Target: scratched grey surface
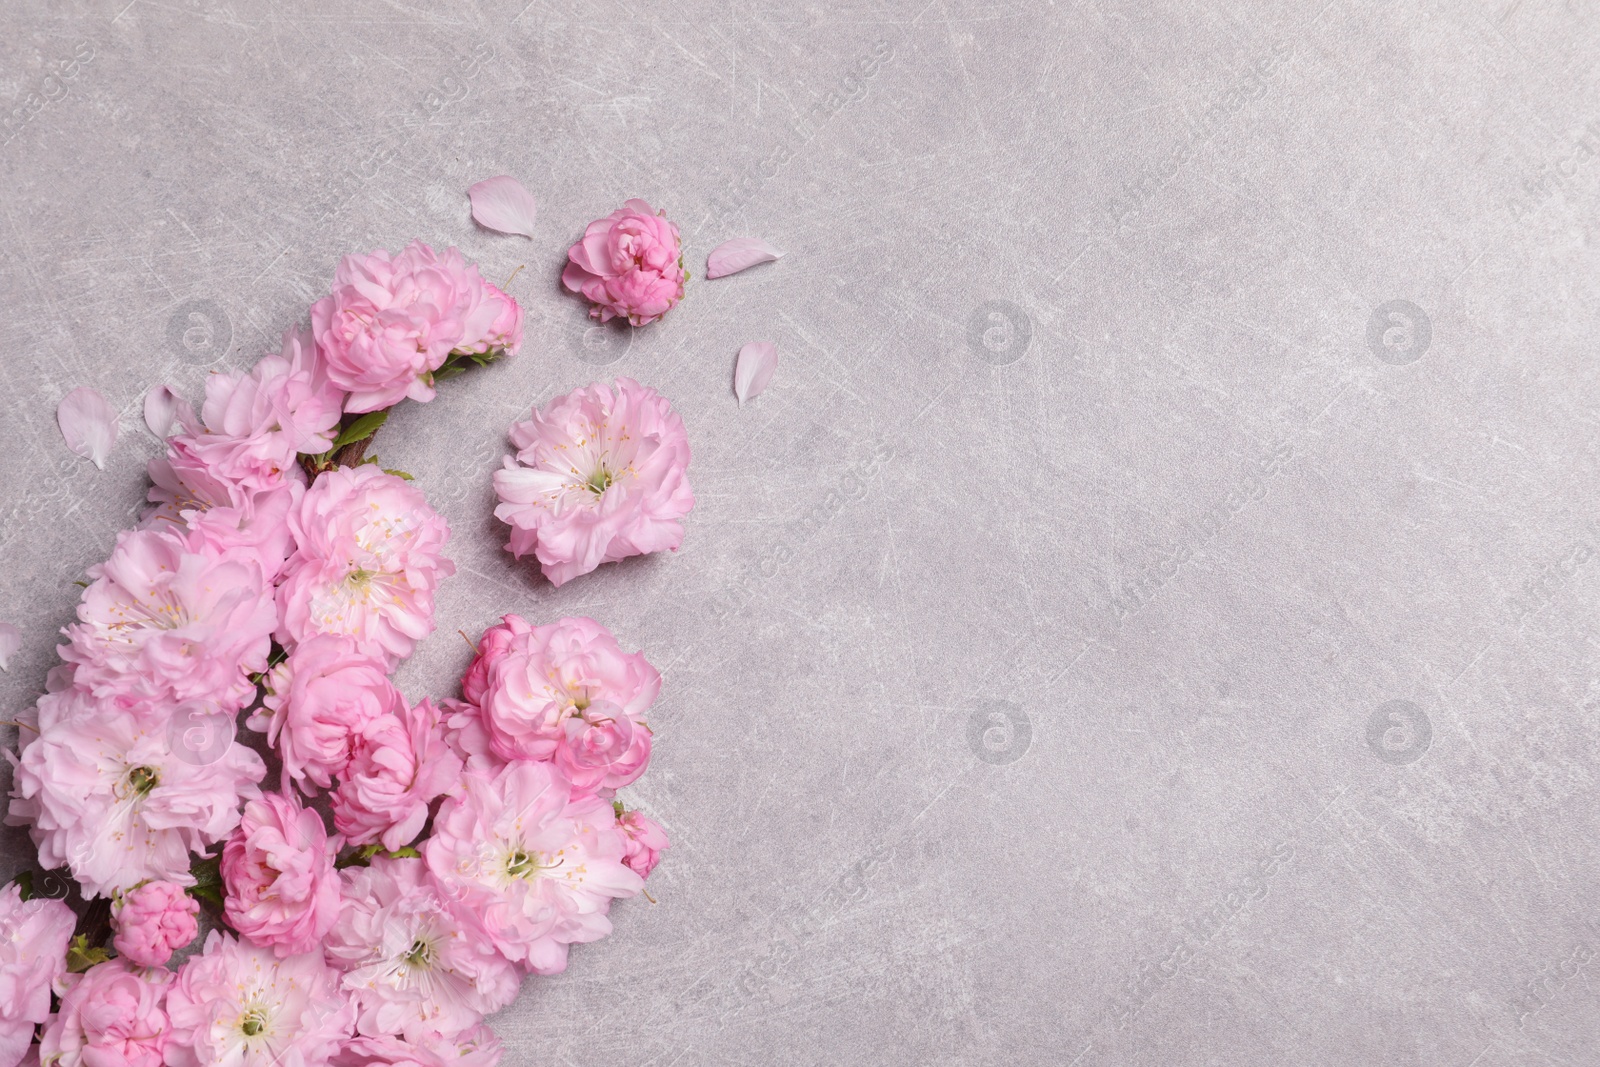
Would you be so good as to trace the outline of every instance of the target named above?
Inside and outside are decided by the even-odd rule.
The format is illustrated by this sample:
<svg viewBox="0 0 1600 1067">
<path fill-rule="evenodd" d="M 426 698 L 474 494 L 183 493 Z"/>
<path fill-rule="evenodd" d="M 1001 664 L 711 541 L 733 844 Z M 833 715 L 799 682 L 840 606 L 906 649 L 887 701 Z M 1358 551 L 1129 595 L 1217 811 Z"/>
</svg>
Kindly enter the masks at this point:
<svg viewBox="0 0 1600 1067">
<path fill-rule="evenodd" d="M 376 451 L 414 475 L 456 531 L 438 631 L 399 674 L 410 696 L 449 693 L 473 635 L 503 612 L 594 615 L 666 671 L 653 769 L 629 794 L 669 828 L 674 845 L 643 899 L 616 908 L 616 930 L 494 1020 L 514 1064 L 1583 1064 L 1600 1056 L 1597 660 L 1596 278 L 1600 278 L 1600 14 L 1591 3 L 1152 2 L 631 5 L 570 0 L 449 5 L 11 0 L 0 17 L 3 189 L 0 604 L 25 637 L 0 690 L 12 710 L 39 689 L 82 573 L 132 520 L 156 444 L 138 417 L 142 393 L 162 381 L 195 395 L 208 369 L 248 366 L 324 291 L 339 254 L 422 239 L 460 247 L 527 308 L 523 354 L 397 413 Z M 669 394 L 689 423 L 697 503 L 680 553 L 616 565 L 554 591 L 503 553 L 488 482 L 510 421 L 561 391 L 619 373 Z M 681 222 L 696 281 L 666 321 L 631 335 L 592 331 L 556 281 L 566 244 L 627 196 L 644 196 Z M 64 449 L 54 405 L 77 385 L 94 385 L 124 411 L 121 439 L 103 474 Z M 537 241 L 476 230 L 463 190 L 497 172 L 520 177 L 541 204 Z M 708 248 L 747 233 L 789 250 L 783 262 L 709 284 L 699 278 Z M 740 410 L 729 391 L 734 353 L 749 339 L 776 340 L 783 359 L 770 392 Z M 6 874 L 27 859 L 26 838 L 7 832 Z"/>
</svg>

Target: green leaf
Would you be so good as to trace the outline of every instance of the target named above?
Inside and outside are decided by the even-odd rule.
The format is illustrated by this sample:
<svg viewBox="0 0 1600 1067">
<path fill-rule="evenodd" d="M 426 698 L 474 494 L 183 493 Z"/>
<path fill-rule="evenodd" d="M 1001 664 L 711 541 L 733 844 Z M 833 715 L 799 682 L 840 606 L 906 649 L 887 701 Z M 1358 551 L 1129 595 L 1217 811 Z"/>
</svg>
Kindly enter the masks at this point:
<svg viewBox="0 0 1600 1067">
<path fill-rule="evenodd" d="M 373 435 L 383 426 L 389 416 L 389 408 L 361 415 L 342 429 L 331 446 L 335 450 L 364 439 Z"/>
<path fill-rule="evenodd" d="M 21 900 L 26 901 L 31 900 L 35 894 L 33 882 L 33 872 L 29 870 L 24 870 L 12 879 L 11 884 L 18 885 Z"/>
<path fill-rule="evenodd" d="M 458 365 L 443 368 L 433 374 L 433 378 L 435 383 L 457 377 L 465 373 L 466 368 Z"/>
<path fill-rule="evenodd" d="M 90 947 L 87 935 L 80 934 L 72 939 L 67 954 L 67 969 L 69 973 L 81 973 L 100 963 L 106 962 L 111 958 L 107 950 L 101 947 Z"/>
<path fill-rule="evenodd" d="M 410 474 L 402 470 L 383 468 L 385 473 L 402 479 L 409 482 L 414 481 L 414 477 Z"/>
<path fill-rule="evenodd" d="M 382 852 L 382 854 L 389 858 L 421 858 L 421 853 L 416 849 L 408 845 L 395 850 Z"/>
</svg>

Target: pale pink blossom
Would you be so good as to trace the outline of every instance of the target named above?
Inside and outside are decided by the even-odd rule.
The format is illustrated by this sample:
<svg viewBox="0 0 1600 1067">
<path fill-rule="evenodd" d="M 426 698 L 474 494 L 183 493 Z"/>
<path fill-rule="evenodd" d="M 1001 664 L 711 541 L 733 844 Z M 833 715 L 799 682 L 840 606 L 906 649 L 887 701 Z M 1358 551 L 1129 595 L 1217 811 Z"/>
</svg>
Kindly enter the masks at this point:
<svg viewBox="0 0 1600 1067">
<path fill-rule="evenodd" d="M 382 659 L 390 667 L 412 652 L 416 642 L 434 629 L 434 590 L 441 579 L 454 573 L 454 565 L 440 554 L 450 534 L 448 523 L 429 506 L 420 490 L 371 464 L 336 468 L 321 474 L 288 519 L 298 547 L 286 565 L 279 589 L 279 642 L 289 646 L 323 632 L 351 637 L 363 654 Z"/>
<path fill-rule="evenodd" d="M 343 908 L 325 947 L 329 962 L 344 971 L 343 985 L 359 1006 L 358 1029 L 365 1035 L 398 1035 L 416 1042 L 434 1034 L 453 1035 L 477 1026 L 484 1016 L 508 1005 L 518 993 L 519 975 L 489 942 L 465 924 L 450 898 L 442 895 L 422 859 L 376 857 L 369 866 L 344 870 Z"/>
<path fill-rule="evenodd" d="M 422 851 L 434 876 L 502 955 L 526 970 L 549 975 L 565 969 L 568 944 L 597 940 L 612 930 L 606 913 L 613 898 L 635 896 L 644 881 L 623 863 L 624 845 L 611 805 L 595 797 L 573 801 L 567 782 L 546 763 L 520 761 L 506 765 L 495 778 L 465 777 L 461 792 L 443 803 Z"/>
<path fill-rule="evenodd" d="M 567 618 L 519 633 L 508 615 L 505 625 L 513 631 L 502 647 L 500 637 L 480 656 L 486 660 L 486 680 L 482 695 L 483 722 L 493 751 L 504 760 L 551 760 L 579 794 L 613 791 L 637 779 L 647 767 L 651 749 L 651 732 L 643 717 L 659 692 L 662 678 L 641 653 L 624 653 L 612 633 L 590 618 Z"/>
<path fill-rule="evenodd" d="M 321 950 L 279 959 L 272 952 L 214 931 L 208 936 L 203 953 L 187 959 L 168 992 L 166 1007 L 173 1035 L 167 1050 L 167 1067 L 325 1067 L 351 1037 L 356 1008 L 340 987 L 339 974 L 327 965 Z"/>
<path fill-rule="evenodd" d="M 610 385 L 595 383 L 553 400 L 527 420 L 512 424 L 509 436 L 519 451 L 493 477 L 500 502 L 494 514 L 513 528 L 507 547 L 518 558 L 531 552 L 536 555 L 546 576 L 557 586 L 604 563 L 680 546 L 684 532 L 681 520 L 693 508 L 694 496 L 687 477 L 690 449 L 683 421 L 660 394 L 626 377 Z"/>
<path fill-rule="evenodd" d="M 280 354 L 262 357 L 249 372 L 213 373 L 208 378 L 200 418 L 203 426 L 189 424 L 188 433 L 174 439 L 201 460 L 217 476 L 250 491 L 274 488 L 295 474 L 298 454 L 327 452 L 340 422 L 345 393 L 329 380 L 327 368 L 308 330 L 300 328 L 286 331 Z"/>
<path fill-rule="evenodd" d="M 142 967 L 164 967 L 175 951 L 188 945 L 197 936 L 199 903 L 188 895 L 182 886 L 170 881 L 155 880 L 134 888 L 121 897 L 112 922 L 116 930 L 113 945 L 119 955 Z"/>
<path fill-rule="evenodd" d="M 623 862 L 643 878 L 647 878 L 659 861 L 661 852 L 669 847 L 667 835 L 659 824 L 638 810 L 620 811 L 617 825 L 625 840 L 625 853 Z"/>
<path fill-rule="evenodd" d="M 258 561 L 266 581 L 275 580 L 294 545 L 285 519 L 304 491 L 305 474 L 297 464 L 287 469 L 277 486 L 254 490 L 216 472 L 184 436 L 169 439 L 166 456 L 150 460 L 148 470 L 152 483 L 147 499 L 154 505 L 146 511 L 141 525 L 152 528 L 172 527 L 192 531 L 213 555 L 245 555 Z"/>
<path fill-rule="evenodd" d="M 408 710 L 402 702 L 394 712 L 370 721 L 353 739 L 351 758 L 331 799 L 335 827 L 352 846 L 381 841 L 384 848 L 392 852 L 412 842 L 423 828 L 431 801 L 457 785 L 464 763 L 443 741 L 439 710 L 426 698 Z"/>
<path fill-rule="evenodd" d="M 62 649 L 62 657 L 76 664 L 76 684 L 102 694 L 122 694 L 161 698 L 213 700 L 224 707 L 239 708 L 256 693 L 246 674 L 264 670 L 276 611 L 259 566 L 251 560 L 213 554 L 194 533 L 148 529 L 121 532 L 110 559 L 87 570 L 92 582 L 85 590 L 77 611 L 79 622 L 64 630 L 71 643 Z"/>
<path fill-rule="evenodd" d="M 103 714 L 57 721 L 26 746 L 15 768 L 8 825 L 28 825 L 44 868 L 70 867 L 85 896 L 110 895 L 151 879 L 193 885 L 189 858 L 226 838 L 238 824 L 240 797 L 253 796 L 266 768 L 258 754 L 230 739 L 198 759 L 196 753 L 173 743 L 170 722 L 107 710 Z"/>
<path fill-rule="evenodd" d="M 505 763 L 493 750 L 480 707 L 465 701 L 446 699 L 440 703 L 444 724 L 443 737 L 448 747 L 463 763 L 463 773 L 494 776 Z"/>
<path fill-rule="evenodd" d="M 240 825 L 223 849 L 220 869 L 226 888 L 223 912 L 230 926 L 255 945 L 271 948 L 280 958 L 316 950 L 337 919 L 340 904 L 339 881 L 333 864 L 341 844 L 339 837 L 329 837 L 318 812 L 302 808 L 292 795 L 269 793 L 245 804 Z"/>
<path fill-rule="evenodd" d="M 333 1067 L 497 1067 L 502 1058 L 502 1047 L 498 1039 L 488 1027 L 480 1025 L 472 1030 L 453 1036 L 430 1035 L 413 1042 L 390 1036 L 376 1037 L 361 1036 L 349 1043 L 334 1061 Z"/>
<path fill-rule="evenodd" d="M 286 660 L 274 668 L 267 677 L 264 709 L 248 718 L 247 725 L 266 734 L 282 760 L 284 779 L 309 792 L 317 788 L 328 788 L 348 763 L 356 736 L 370 723 L 403 707 L 404 701 L 387 676 L 384 663 L 366 656 L 354 640 L 339 634 L 315 635 L 295 646 Z"/>
<path fill-rule="evenodd" d="M 406 397 L 425 402 L 434 396 L 432 373 L 442 365 L 453 350 L 486 351 L 490 347 L 516 348 L 521 338 L 521 315 L 514 302 L 489 283 L 452 247 L 441 255 L 418 239 L 393 256 L 384 250 L 343 257 L 337 269 L 332 293 L 316 302 L 311 309 L 312 331 L 327 361 L 330 380 L 350 393 L 344 409 L 353 413 L 388 408 Z"/>
<path fill-rule="evenodd" d="M 169 1021 L 162 1004 L 173 975 L 164 969 L 141 969 L 120 958 L 97 964 L 80 975 L 67 975 L 60 981 L 61 1005 L 45 1026 L 40 1043 L 40 1060 L 55 1067 L 162 1067 L 165 1051 L 171 1036 Z"/>
<path fill-rule="evenodd" d="M 603 322 L 620 315 L 636 326 L 646 325 L 663 315 L 682 298 L 688 273 L 684 267 L 678 228 L 641 199 L 630 199 L 610 216 L 590 222 L 583 237 L 568 250 L 569 261 L 562 274 L 563 285 L 592 302 L 591 316 Z"/>
<path fill-rule="evenodd" d="M 32 1042 L 36 1024 L 45 1022 L 51 1011 L 51 993 L 54 983 L 65 973 L 67 949 L 75 927 L 76 915 L 62 900 L 47 899 L 22 900 L 20 886 L 13 884 L 0 888 L 0 1067 L 14 1067 L 22 1060 Z"/>
</svg>

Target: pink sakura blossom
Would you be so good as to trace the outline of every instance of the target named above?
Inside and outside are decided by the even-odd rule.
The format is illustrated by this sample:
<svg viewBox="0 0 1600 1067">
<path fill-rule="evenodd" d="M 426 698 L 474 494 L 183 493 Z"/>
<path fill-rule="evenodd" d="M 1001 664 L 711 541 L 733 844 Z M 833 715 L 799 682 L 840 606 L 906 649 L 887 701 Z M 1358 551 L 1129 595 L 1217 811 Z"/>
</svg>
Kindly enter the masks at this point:
<svg viewBox="0 0 1600 1067">
<path fill-rule="evenodd" d="M 422 859 L 378 857 L 367 867 L 352 867 L 343 872 L 343 908 L 326 945 L 329 962 L 344 971 L 343 986 L 357 1002 L 359 1032 L 373 1037 L 392 1035 L 419 1042 L 435 1034 L 453 1035 L 476 1028 L 484 1016 L 508 1005 L 518 993 L 519 977 L 514 968 L 464 922 L 450 897 L 441 894 Z"/>
<path fill-rule="evenodd" d="M 463 762 L 463 773 L 492 776 L 506 763 L 493 750 L 481 710 L 478 706 L 461 700 L 447 699 L 440 703 L 445 728 L 443 734 L 446 745 Z"/>
<path fill-rule="evenodd" d="M 21 888 L 13 883 L 0 890 L 0 1067 L 14 1067 L 22 1060 L 32 1042 L 36 1024 L 45 1022 L 50 1013 L 52 985 L 65 974 L 67 948 L 75 927 L 76 916 L 63 901 L 52 899 L 21 900 Z"/>
<path fill-rule="evenodd" d="M 224 847 L 220 869 L 227 890 L 223 909 L 229 925 L 255 945 L 271 948 L 279 958 L 315 951 L 338 917 L 340 901 L 339 882 L 334 863 L 341 841 L 328 835 L 318 812 L 303 808 L 289 795 L 270 793 L 245 804 L 240 826 Z"/>
<path fill-rule="evenodd" d="M 337 269 L 332 293 L 316 302 L 311 309 L 312 331 L 327 361 L 330 380 L 350 394 L 344 408 L 351 412 L 368 412 L 388 408 L 406 397 L 425 402 L 434 396 L 432 372 L 440 368 L 452 351 L 483 352 L 498 348 L 513 353 L 521 342 L 521 313 L 514 300 L 489 283 L 452 247 L 441 255 L 418 239 L 394 256 L 383 250 L 343 257 Z"/>
<path fill-rule="evenodd" d="M 651 749 L 651 732 L 643 717 L 659 692 L 662 678 L 640 653 L 625 654 L 612 634 L 591 618 L 564 618 L 553 624 L 529 628 L 519 617 L 507 616 L 503 624 L 510 638 L 495 637 L 480 654 L 485 679 L 481 693 L 483 720 L 492 750 L 503 760 L 551 760 L 578 795 L 613 791 L 637 779 L 647 767 Z"/>
<path fill-rule="evenodd" d="M 591 316 L 603 322 L 619 315 L 635 326 L 643 326 L 661 317 L 683 297 L 688 274 L 684 267 L 678 228 L 641 199 L 631 199 L 610 215 L 587 224 L 585 235 L 568 250 L 569 262 L 561 276 L 566 289 L 580 293 L 592 303 Z"/>
<path fill-rule="evenodd" d="M 353 738 L 351 759 L 331 800 L 335 827 L 353 846 L 379 841 L 391 852 L 409 844 L 420 833 L 427 818 L 429 803 L 455 786 L 464 764 L 446 745 L 441 735 L 440 712 L 427 698 L 407 710 L 402 701 L 396 711 L 373 720 Z"/>
<path fill-rule="evenodd" d="M 502 1058 L 502 1046 L 488 1026 L 479 1026 L 471 1031 L 447 1037 L 432 1035 L 413 1042 L 393 1037 L 374 1037 L 362 1036 L 349 1043 L 334 1061 L 334 1067 L 497 1067 Z"/>
<path fill-rule="evenodd" d="M 500 503 L 494 514 L 513 528 L 507 547 L 517 558 L 535 553 L 546 576 L 558 586 L 605 563 L 680 546 L 684 532 L 681 520 L 693 508 L 694 496 L 687 478 L 690 451 L 684 424 L 664 397 L 628 378 L 618 378 L 612 386 L 597 382 L 556 399 L 510 429 L 511 440 L 519 451 L 493 477 Z"/>
<path fill-rule="evenodd" d="M 369 724 L 403 707 L 403 699 L 389 680 L 383 663 L 365 656 L 354 640 L 340 634 L 315 635 L 295 646 L 287 659 L 272 670 L 267 679 L 264 711 L 252 715 L 246 722 L 253 729 L 264 732 L 282 759 L 284 779 L 307 791 L 330 787 L 348 763 L 356 736 Z"/>
<path fill-rule="evenodd" d="M 67 975 L 60 981 L 61 1006 L 45 1026 L 40 1043 L 40 1060 L 55 1067 L 161 1067 L 172 1032 L 162 1004 L 173 974 L 163 969 L 141 969 L 124 959 L 114 959 L 94 965 L 81 975 Z"/>
<path fill-rule="evenodd" d="M 279 959 L 274 953 L 214 931 L 208 936 L 203 953 L 187 959 L 168 992 L 166 1008 L 173 1034 L 166 1053 L 167 1067 L 325 1067 L 351 1038 L 355 1014 L 354 1005 L 340 987 L 339 974 L 326 964 L 321 950 Z"/>
<path fill-rule="evenodd" d="M 203 426 L 190 423 L 188 433 L 172 439 L 199 460 L 217 477 L 250 492 L 276 487 L 297 474 L 298 453 L 323 453 L 330 447 L 341 417 L 345 393 L 329 380 L 327 368 L 308 331 L 302 328 L 285 332 L 281 354 L 262 357 L 249 372 L 213 373 L 206 382 L 206 397 L 199 416 Z"/>
<path fill-rule="evenodd" d="M 494 778 L 466 776 L 460 793 L 447 799 L 436 816 L 432 833 L 422 849 L 432 874 L 500 953 L 525 970 L 549 975 L 565 970 L 568 945 L 600 939 L 612 930 L 606 913 L 613 898 L 635 896 L 644 881 L 623 863 L 624 845 L 611 805 L 597 798 L 572 800 L 568 784 L 549 764 L 520 761 L 506 765 Z"/>
<path fill-rule="evenodd" d="M 239 708 L 256 693 L 245 674 L 265 670 L 274 616 L 273 599 L 256 562 L 213 553 L 196 534 L 150 529 L 121 532 L 111 559 L 88 570 L 92 583 L 85 589 L 77 611 L 79 622 L 63 630 L 71 642 L 61 650 L 64 658 L 76 664 L 76 684 L 102 695 L 132 695 L 159 698 L 212 700 L 226 708 Z"/>
<path fill-rule="evenodd" d="M 433 629 L 434 591 L 439 580 L 454 573 L 453 563 L 439 555 L 450 534 L 448 523 L 428 505 L 421 491 L 370 463 L 350 468 L 338 467 L 321 474 L 288 519 L 298 548 L 285 567 L 279 591 L 279 641 L 288 647 L 320 633 L 341 634 L 353 639 L 361 653 L 393 666 Z"/>
<path fill-rule="evenodd" d="M 623 862 L 643 878 L 647 878 L 659 861 L 661 852 L 670 846 L 664 829 L 652 819 L 635 809 L 619 813 L 618 826 L 625 838 L 625 853 Z"/>
<path fill-rule="evenodd" d="M 171 528 L 192 531 L 209 551 L 216 555 L 245 556 L 260 564 L 265 582 L 275 580 L 294 544 L 285 519 L 304 491 L 305 475 L 297 465 L 287 469 L 279 484 L 263 489 L 251 489 L 213 470 L 206 457 L 196 452 L 185 437 L 172 437 L 165 456 L 151 460 L 147 468 L 153 484 L 147 497 L 153 506 L 145 513 L 142 525 L 147 528 Z"/>
<path fill-rule="evenodd" d="M 114 916 L 115 935 L 113 945 L 119 955 L 137 966 L 155 968 L 164 967 L 175 951 L 188 945 L 197 935 L 198 901 L 188 896 L 183 887 L 173 882 L 157 880 L 138 886 L 124 895 Z"/>
<path fill-rule="evenodd" d="M 257 753 L 226 738 L 201 754 L 173 743 L 170 721 L 113 709 L 102 702 L 95 714 L 58 719 L 26 746 L 16 764 L 8 824 L 28 826 L 45 868 L 69 867 L 86 897 L 109 895 L 153 879 L 193 885 L 189 857 L 226 838 L 238 824 L 240 797 L 253 796 L 266 768 Z"/>
</svg>

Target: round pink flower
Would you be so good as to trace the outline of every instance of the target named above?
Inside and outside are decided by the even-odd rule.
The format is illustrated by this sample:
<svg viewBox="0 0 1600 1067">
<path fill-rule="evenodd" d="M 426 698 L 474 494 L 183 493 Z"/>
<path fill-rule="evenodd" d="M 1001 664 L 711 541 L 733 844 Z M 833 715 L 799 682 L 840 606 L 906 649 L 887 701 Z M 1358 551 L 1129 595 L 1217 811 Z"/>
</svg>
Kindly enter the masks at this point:
<svg viewBox="0 0 1600 1067">
<path fill-rule="evenodd" d="M 270 793 L 245 804 L 240 825 L 223 850 L 220 869 L 226 888 L 224 913 L 229 925 L 254 944 L 272 948 L 280 958 L 316 950 L 339 916 L 340 894 L 334 861 L 340 845 L 338 837 L 329 838 L 319 813 L 302 807 L 290 796 Z"/>
<path fill-rule="evenodd" d="M 335 827 L 352 846 L 381 840 L 384 848 L 393 852 L 413 841 L 423 828 L 431 801 L 455 786 L 464 765 L 446 745 L 442 737 L 439 710 L 426 698 L 408 710 L 402 701 L 396 711 L 373 720 L 353 738 L 351 758 L 331 799 Z"/>
<path fill-rule="evenodd" d="M 164 967 L 175 951 L 188 945 L 197 935 L 198 902 L 187 895 L 183 887 L 173 882 L 158 880 L 141 885 L 123 896 L 115 916 L 116 933 L 113 944 L 119 955 L 142 967 Z"/>
<path fill-rule="evenodd" d="M 652 819 L 636 810 L 619 811 L 618 828 L 625 838 L 625 853 L 623 862 L 643 878 L 647 878 L 659 861 L 660 853 L 669 847 L 668 837 L 662 827 Z M 620 803 L 614 806 L 621 809 Z"/>
<path fill-rule="evenodd" d="M 286 469 L 280 483 L 270 488 L 253 490 L 215 472 L 204 457 L 195 451 L 189 438 L 178 436 L 169 439 L 166 457 L 149 460 L 148 471 L 153 484 L 147 498 L 154 506 L 145 513 L 141 524 L 149 529 L 170 527 L 193 532 L 213 555 L 247 556 L 258 561 L 266 581 L 275 580 L 294 545 L 285 518 L 304 491 L 305 475 L 297 464 Z"/>
<path fill-rule="evenodd" d="M 345 393 L 329 381 L 327 370 L 308 330 L 291 329 L 284 334 L 281 354 L 262 357 L 249 372 L 212 373 L 206 381 L 206 398 L 200 414 L 205 428 L 195 427 L 178 439 L 217 476 L 252 492 L 275 487 L 295 474 L 298 453 L 322 453 L 330 448 L 342 414 Z"/>
<path fill-rule="evenodd" d="M 569 262 L 562 274 L 563 285 L 592 301 L 591 316 L 603 322 L 617 316 L 625 317 L 635 327 L 657 320 L 682 298 L 688 273 L 683 264 L 678 228 L 641 199 L 631 199 L 608 217 L 590 222 L 583 237 L 569 249 Z"/>
<path fill-rule="evenodd" d="M 203 953 L 187 959 L 169 990 L 166 1007 L 172 1030 L 166 1061 L 169 1067 L 325 1067 L 352 1035 L 355 1007 L 340 987 L 338 974 L 325 963 L 321 950 L 279 959 L 273 953 L 214 931 L 208 937 Z"/>
<path fill-rule="evenodd" d="M 531 633 L 533 627 L 516 614 L 506 614 L 500 623 L 486 629 L 480 637 L 474 658 L 463 675 L 462 682 L 463 697 L 470 704 L 481 705 L 488 691 L 490 668 L 502 658 L 518 636 Z"/>
<path fill-rule="evenodd" d="M 27 745 L 15 767 L 12 802 L 5 822 L 30 825 L 30 834 L 47 869 L 68 865 L 86 897 L 109 895 L 151 879 L 191 885 L 190 856 L 227 837 L 239 823 L 239 798 L 253 794 L 266 769 L 257 753 L 229 739 L 196 751 L 174 742 L 172 723 L 127 712 L 114 712 L 102 703 L 97 714 L 58 720 Z"/>
<path fill-rule="evenodd" d="M 477 706 L 460 700 L 446 699 L 441 704 L 444 727 L 443 735 L 446 745 L 463 763 L 463 773 L 493 776 L 507 763 L 493 751 L 481 709 Z"/>
<path fill-rule="evenodd" d="M 501 1062 L 502 1049 L 500 1042 L 488 1027 L 481 1025 L 463 1034 L 446 1037 L 433 1035 L 411 1042 L 393 1037 L 359 1037 L 347 1045 L 334 1061 L 334 1067 L 496 1067 Z"/>
<path fill-rule="evenodd" d="M 564 618 L 555 623 L 513 634 L 503 650 L 489 659 L 482 711 L 492 750 L 504 760 L 552 760 L 579 795 L 619 788 L 637 779 L 647 767 L 651 748 L 651 732 L 642 718 L 660 691 L 661 677 L 640 653 L 626 654 L 609 631 L 590 618 Z"/>
<path fill-rule="evenodd" d="M 279 642 L 289 647 L 322 632 L 350 636 L 363 653 L 393 666 L 433 629 L 434 591 L 439 580 L 454 573 L 453 563 L 439 555 L 450 534 L 448 523 L 429 507 L 421 491 L 370 463 L 350 468 L 338 467 L 321 474 L 288 519 L 298 547 L 286 565 L 279 591 Z"/>
<path fill-rule="evenodd" d="M 521 761 L 506 765 L 494 779 L 466 776 L 460 793 L 445 800 L 422 851 L 432 874 L 506 958 L 537 974 L 558 973 L 565 968 L 568 944 L 597 940 L 612 930 L 606 913 L 613 898 L 635 896 L 644 881 L 623 863 L 624 845 L 610 804 L 596 798 L 572 800 L 567 782 L 547 764 Z"/>
<path fill-rule="evenodd" d="M 519 977 L 513 967 L 483 938 L 465 926 L 452 901 L 441 895 L 424 862 L 415 858 L 392 859 L 379 856 L 367 867 L 352 867 L 343 872 L 345 903 L 325 949 L 330 963 L 344 971 L 343 986 L 354 997 L 359 1011 L 358 1027 L 364 1035 L 398 1035 L 417 1042 L 435 1034 L 453 1035 L 476 1027 L 484 1016 L 508 1005 L 518 993 Z"/>
<path fill-rule="evenodd" d="M 61 1007 L 45 1026 L 40 1043 L 40 1061 L 56 1067 L 161 1067 L 170 1037 L 169 1021 L 162 1004 L 173 975 L 165 970 L 137 970 L 126 960 L 116 959 L 97 964 L 80 975 L 67 975 L 61 980 Z"/>
<path fill-rule="evenodd" d="M 211 700 L 235 710 L 254 697 L 256 689 L 245 676 L 265 669 L 275 609 L 259 566 L 249 560 L 211 554 L 195 534 L 149 529 L 122 532 L 110 560 L 88 569 L 93 582 L 85 589 L 77 613 L 80 621 L 64 630 L 71 642 L 61 650 L 64 658 L 76 664 L 76 684 L 104 695 L 117 694 Z"/>
<path fill-rule="evenodd" d="M 76 924 L 76 916 L 63 901 L 52 899 L 22 900 L 20 887 L 13 884 L 0 889 L 0 1064 L 17 1064 L 32 1044 L 35 1025 L 46 1021 L 50 1013 L 52 986 L 65 973 L 67 949 Z"/>
<path fill-rule="evenodd" d="M 309 793 L 314 787 L 327 788 L 348 763 L 356 736 L 371 723 L 404 707 L 404 701 L 387 676 L 384 664 L 370 658 L 348 636 L 315 635 L 295 646 L 288 659 L 274 668 L 267 678 L 265 712 L 252 715 L 246 725 L 264 732 L 282 759 L 284 777 Z"/>
<path fill-rule="evenodd" d="M 343 257 L 337 269 L 332 293 L 316 302 L 311 309 L 312 331 L 326 359 L 330 379 L 350 394 L 344 408 L 351 412 L 368 412 L 390 407 L 406 397 L 425 402 L 434 396 L 432 372 L 440 367 L 453 350 L 486 351 L 493 347 L 514 348 L 521 340 L 521 313 L 505 307 L 503 301 L 515 302 L 483 280 L 476 267 L 468 265 L 454 247 L 441 255 L 418 239 L 393 257 L 385 250 Z"/>
<path fill-rule="evenodd" d="M 557 586 L 604 563 L 680 546 L 683 535 L 682 519 L 695 503 L 687 476 L 690 451 L 684 424 L 664 397 L 628 378 L 618 378 L 612 387 L 598 382 L 552 401 L 528 420 L 512 424 L 509 436 L 519 451 L 493 477 L 500 501 L 494 514 L 513 528 L 507 547 L 518 558 L 533 551 L 550 581 Z"/>
</svg>

